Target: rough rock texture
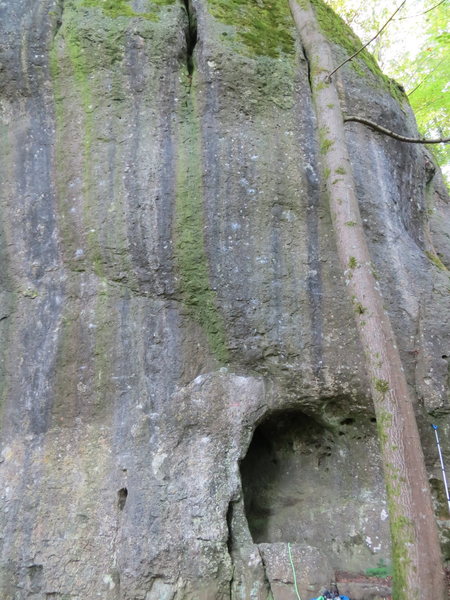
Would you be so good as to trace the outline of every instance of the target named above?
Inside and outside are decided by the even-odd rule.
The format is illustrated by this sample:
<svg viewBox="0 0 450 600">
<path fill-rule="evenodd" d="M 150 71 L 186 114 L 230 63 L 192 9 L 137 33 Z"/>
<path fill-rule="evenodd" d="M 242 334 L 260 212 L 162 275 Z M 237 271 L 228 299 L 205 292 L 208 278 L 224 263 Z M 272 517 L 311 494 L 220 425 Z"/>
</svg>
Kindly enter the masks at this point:
<svg viewBox="0 0 450 600">
<path fill-rule="evenodd" d="M 173 0 L 5 0 L 0 3 L 0 211 L 0 331 L 1 450 L 0 467 L 0 597 L 5 600 L 186 600 L 294 598 L 288 541 L 302 597 L 311 596 L 340 569 L 363 570 L 389 558 L 386 511 L 373 415 L 358 341 L 337 260 L 320 170 L 320 155 L 305 60 L 283 0 L 257 1 L 192 0 L 190 5 Z M 348 124 L 348 140 L 370 247 L 414 396 L 446 555 L 450 556 L 446 506 L 430 421 L 439 423 L 444 449 L 448 448 L 450 307 L 449 298 L 450 238 L 448 198 L 425 150 L 388 139 L 357 124 Z M 346 112 L 363 115 L 406 134 L 414 134 L 414 122 L 407 106 L 392 98 L 389 87 L 401 95 L 362 60 L 339 71 L 338 80 Z M 316 1 L 325 28 L 339 33 L 340 24 Z M 346 54 L 347 31 L 334 47 L 338 59 Z"/>
</svg>

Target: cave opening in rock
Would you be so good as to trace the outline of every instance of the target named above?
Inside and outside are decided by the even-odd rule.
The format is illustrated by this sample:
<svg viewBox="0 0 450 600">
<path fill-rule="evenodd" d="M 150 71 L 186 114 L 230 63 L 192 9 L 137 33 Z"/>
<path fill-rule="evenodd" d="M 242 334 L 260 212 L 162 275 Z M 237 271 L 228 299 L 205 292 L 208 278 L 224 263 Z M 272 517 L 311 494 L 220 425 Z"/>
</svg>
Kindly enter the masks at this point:
<svg viewBox="0 0 450 600">
<path fill-rule="evenodd" d="M 360 570 L 376 564 L 379 559 L 389 560 L 389 539 L 385 493 L 374 422 L 369 416 L 358 418 L 345 416 L 332 427 L 300 411 L 289 410 L 272 413 L 256 428 L 246 456 L 241 463 L 241 474 L 246 518 L 254 543 L 290 542 L 310 546 L 318 549 L 329 558 L 335 567 Z"/>
</svg>

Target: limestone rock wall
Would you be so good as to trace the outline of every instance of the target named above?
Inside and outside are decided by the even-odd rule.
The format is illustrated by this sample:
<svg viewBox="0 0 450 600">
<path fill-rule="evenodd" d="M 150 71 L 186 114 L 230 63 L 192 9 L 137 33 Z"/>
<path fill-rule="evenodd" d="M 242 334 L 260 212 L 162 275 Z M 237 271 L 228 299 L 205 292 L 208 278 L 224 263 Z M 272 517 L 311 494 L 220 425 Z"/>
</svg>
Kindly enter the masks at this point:
<svg viewBox="0 0 450 600">
<path fill-rule="evenodd" d="M 361 570 L 389 557 L 382 478 L 362 356 L 336 255 L 320 168 L 320 155 L 305 60 L 284 1 L 136 0 L 5 0 L 0 3 L 0 333 L 0 597 L 5 600 L 190 600 L 287 598 L 293 587 L 286 543 L 290 543 L 303 595 L 311 595 L 347 564 Z M 444 438 L 448 435 L 449 279 L 450 258 L 448 198 L 425 150 L 386 139 L 356 124 L 348 124 L 348 137 L 361 205 L 373 258 L 417 404 L 417 411 L 441 524 L 448 525 L 430 419 L 441 425 Z M 414 118 L 370 64 L 361 61 L 342 70 L 338 77 L 343 106 L 405 133 L 414 133 Z M 282 495 L 267 495 L 273 535 L 254 542 L 249 526 L 251 497 L 262 485 L 256 481 L 243 496 L 240 467 L 259 423 L 279 464 L 273 475 Z M 336 499 L 335 532 L 309 532 L 328 488 Z M 355 471 L 360 477 L 354 523 L 348 524 L 348 483 Z M 303 425 L 283 436 L 278 429 L 286 415 L 295 414 Z M 341 25 L 316 1 L 324 27 L 339 33 Z M 345 36 L 332 38 L 337 58 L 346 53 Z M 322 478 L 327 469 L 338 473 L 333 479 Z"/>
</svg>

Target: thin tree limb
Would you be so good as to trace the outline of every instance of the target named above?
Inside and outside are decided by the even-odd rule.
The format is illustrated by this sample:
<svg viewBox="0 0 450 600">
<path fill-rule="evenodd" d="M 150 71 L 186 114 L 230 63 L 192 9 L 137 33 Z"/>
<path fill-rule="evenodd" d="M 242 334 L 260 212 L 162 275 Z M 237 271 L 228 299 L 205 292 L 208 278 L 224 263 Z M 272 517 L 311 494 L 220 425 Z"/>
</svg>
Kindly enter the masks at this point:
<svg viewBox="0 0 450 600">
<path fill-rule="evenodd" d="M 421 68 L 424 63 L 427 64 L 434 55 L 436 51 L 436 48 L 432 48 L 427 56 L 423 56 L 420 60 L 416 60 L 414 66 L 415 70 L 411 72 L 407 72 L 406 74 L 402 76 L 404 79 L 407 78 L 412 81 L 416 78 L 416 76 L 422 72 Z M 399 61 L 391 60 L 390 62 L 394 63 L 398 70 L 400 64 Z"/>
<path fill-rule="evenodd" d="M 438 102 L 442 101 L 442 95 L 440 94 L 440 95 L 435 97 L 428 102 L 424 104 L 420 105 L 420 107 L 415 109 L 414 112 L 416 114 L 432 106 Z"/>
<path fill-rule="evenodd" d="M 407 96 L 409 97 L 432 75 L 433 75 L 438 68 L 444 61 L 446 59 L 442 59 L 436 66 L 433 70 L 428 73 L 410 92 L 407 92 Z"/>
<path fill-rule="evenodd" d="M 377 131 L 395 139 L 406 143 L 427 144 L 448 143 L 450 142 L 450 138 L 428 139 L 416 138 L 412 138 L 401 135 L 379 125 L 367 119 L 361 117 L 355 116 L 348 116 L 344 118 L 344 122 L 358 122 L 363 124 Z"/>
<path fill-rule="evenodd" d="M 333 74 L 345 64 L 353 59 L 382 33 L 389 23 L 403 6 L 407 2 L 404 0 L 402 2 L 386 22 L 378 32 L 371 39 L 352 55 L 336 67 L 327 77 L 328 81 L 330 81 Z"/>
<path fill-rule="evenodd" d="M 413 18 L 424 15 L 438 7 L 442 4 L 448 0 L 441 0 L 440 2 L 423 12 L 413 15 L 409 15 L 395 19 L 396 21 L 403 20 L 411 18 Z"/>
</svg>

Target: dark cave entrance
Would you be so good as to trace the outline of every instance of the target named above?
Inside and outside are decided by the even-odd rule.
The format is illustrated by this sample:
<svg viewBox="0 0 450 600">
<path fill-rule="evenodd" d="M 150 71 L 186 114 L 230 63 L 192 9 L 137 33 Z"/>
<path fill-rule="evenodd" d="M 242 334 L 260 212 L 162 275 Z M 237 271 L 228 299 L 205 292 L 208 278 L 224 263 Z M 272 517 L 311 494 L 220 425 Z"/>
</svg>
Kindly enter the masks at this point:
<svg viewBox="0 0 450 600">
<path fill-rule="evenodd" d="M 335 568 L 360 570 L 376 565 L 380 559 L 389 561 L 389 539 L 385 493 L 374 423 L 369 417 L 344 418 L 333 427 L 325 426 L 314 418 L 300 411 L 289 410 L 272 413 L 256 428 L 246 456 L 241 463 L 241 474 L 246 518 L 254 543 L 290 542 L 315 547 L 328 557 Z"/>
</svg>

